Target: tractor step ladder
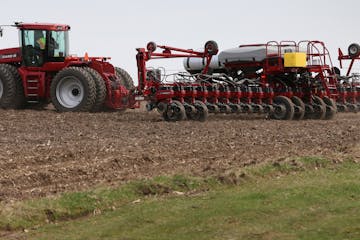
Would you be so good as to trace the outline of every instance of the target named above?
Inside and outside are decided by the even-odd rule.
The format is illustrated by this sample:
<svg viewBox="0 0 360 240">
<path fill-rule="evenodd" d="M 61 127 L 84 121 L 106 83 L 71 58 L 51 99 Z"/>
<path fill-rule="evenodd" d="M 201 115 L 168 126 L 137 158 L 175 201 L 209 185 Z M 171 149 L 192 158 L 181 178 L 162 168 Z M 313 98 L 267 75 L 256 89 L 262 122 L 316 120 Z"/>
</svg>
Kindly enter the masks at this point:
<svg viewBox="0 0 360 240">
<path fill-rule="evenodd" d="M 44 97 L 45 83 L 44 85 L 45 73 L 43 72 L 30 72 L 26 75 L 26 79 L 24 88 L 25 96 L 27 96 L 29 104 L 30 103 L 37 103 L 39 102 L 39 98 Z"/>
</svg>

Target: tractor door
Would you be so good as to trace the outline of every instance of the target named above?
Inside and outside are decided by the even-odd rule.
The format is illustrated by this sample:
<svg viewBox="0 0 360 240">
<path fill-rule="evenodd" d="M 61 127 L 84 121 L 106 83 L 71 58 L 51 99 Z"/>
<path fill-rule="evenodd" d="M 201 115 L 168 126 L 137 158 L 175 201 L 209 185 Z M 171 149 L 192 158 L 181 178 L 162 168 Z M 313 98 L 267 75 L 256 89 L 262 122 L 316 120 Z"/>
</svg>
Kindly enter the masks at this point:
<svg viewBox="0 0 360 240">
<path fill-rule="evenodd" d="M 44 63 L 45 58 L 46 54 L 46 31 L 42 30 L 23 30 L 21 31 L 22 39 L 22 49 L 23 63 L 25 66 L 36 67 L 41 67 Z"/>
</svg>

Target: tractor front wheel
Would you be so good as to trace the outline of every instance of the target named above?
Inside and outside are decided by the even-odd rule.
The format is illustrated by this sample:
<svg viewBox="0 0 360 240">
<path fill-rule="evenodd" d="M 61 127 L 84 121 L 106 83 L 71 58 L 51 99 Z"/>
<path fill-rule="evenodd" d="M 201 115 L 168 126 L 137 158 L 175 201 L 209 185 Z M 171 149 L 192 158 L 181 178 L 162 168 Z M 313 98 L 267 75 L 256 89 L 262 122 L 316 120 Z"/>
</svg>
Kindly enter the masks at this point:
<svg viewBox="0 0 360 240">
<path fill-rule="evenodd" d="M 96 97 L 96 85 L 91 75 L 85 69 L 77 67 L 70 67 L 64 69 L 57 74 L 54 78 L 51 84 L 50 94 L 52 102 L 54 106 L 57 110 L 61 112 L 74 111 L 90 111 L 93 107 Z"/>
</svg>

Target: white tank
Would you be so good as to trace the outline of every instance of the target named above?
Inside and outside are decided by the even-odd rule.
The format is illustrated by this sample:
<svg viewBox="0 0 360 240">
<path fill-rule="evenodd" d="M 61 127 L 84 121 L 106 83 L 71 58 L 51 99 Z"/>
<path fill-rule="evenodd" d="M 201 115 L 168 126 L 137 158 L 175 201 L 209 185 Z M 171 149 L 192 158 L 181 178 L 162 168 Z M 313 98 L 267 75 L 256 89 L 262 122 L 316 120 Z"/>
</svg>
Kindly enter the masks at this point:
<svg viewBox="0 0 360 240">
<path fill-rule="evenodd" d="M 189 58 L 184 58 L 183 64 L 185 69 L 189 72 L 192 73 L 200 73 L 204 68 L 206 64 L 206 60 L 207 59 L 203 58 L 187 57 Z M 220 63 L 217 55 L 213 56 L 209 67 L 213 70 L 220 70 L 224 68 L 223 66 L 224 65 Z"/>
</svg>

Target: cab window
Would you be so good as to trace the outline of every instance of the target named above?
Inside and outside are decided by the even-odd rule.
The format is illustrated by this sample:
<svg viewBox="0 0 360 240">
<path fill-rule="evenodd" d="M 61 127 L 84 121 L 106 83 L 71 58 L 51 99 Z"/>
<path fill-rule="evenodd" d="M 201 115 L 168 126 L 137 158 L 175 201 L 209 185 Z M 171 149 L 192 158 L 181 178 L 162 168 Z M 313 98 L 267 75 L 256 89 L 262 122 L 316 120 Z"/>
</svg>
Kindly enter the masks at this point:
<svg viewBox="0 0 360 240">
<path fill-rule="evenodd" d="M 26 46 L 30 46 L 34 47 L 38 49 L 44 50 L 45 49 L 46 41 L 46 31 L 38 30 L 24 30 L 23 35 L 24 33 L 24 41 L 23 45 Z"/>
<path fill-rule="evenodd" d="M 46 55 L 45 57 L 46 41 L 46 31 L 40 30 L 23 30 L 22 33 L 22 42 L 23 56 L 23 60 L 26 66 L 42 66 L 44 62 Z"/>
<path fill-rule="evenodd" d="M 67 36 L 67 32 L 61 31 L 50 31 L 49 41 L 49 45 L 48 50 L 49 51 L 48 56 L 52 58 L 63 58 L 67 56 L 68 55 Z"/>
</svg>

